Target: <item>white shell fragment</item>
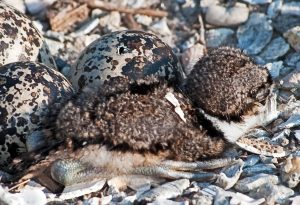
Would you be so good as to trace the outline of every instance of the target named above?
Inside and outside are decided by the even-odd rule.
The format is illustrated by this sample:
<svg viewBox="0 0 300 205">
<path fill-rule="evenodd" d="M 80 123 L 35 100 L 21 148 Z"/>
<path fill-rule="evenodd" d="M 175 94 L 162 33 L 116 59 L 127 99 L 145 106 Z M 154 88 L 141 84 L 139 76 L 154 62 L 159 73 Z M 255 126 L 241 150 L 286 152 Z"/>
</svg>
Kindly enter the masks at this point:
<svg viewBox="0 0 300 205">
<path fill-rule="evenodd" d="M 180 103 L 179 102 L 176 98 L 173 93 L 169 92 L 165 95 L 165 98 L 175 107 L 175 111 L 181 119 L 185 122 L 186 122 L 186 120 L 184 116 L 184 113 L 180 107 Z"/>
<path fill-rule="evenodd" d="M 167 199 L 175 197 L 181 194 L 182 194 L 183 190 L 187 188 L 190 184 L 189 180 L 185 179 L 182 179 L 174 181 L 167 183 L 166 183 L 156 188 L 150 190 L 141 195 L 138 199 L 139 202 L 144 201 L 148 202 L 157 200 L 162 199 Z"/>
<path fill-rule="evenodd" d="M 238 181 L 235 186 L 235 189 L 240 192 L 245 193 L 260 187 L 262 185 L 266 183 L 269 183 L 278 184 L 279 180 L 279 179 L 276 175 L 272 175 L 261 173 L 263 174 L 259 174 L 249 177 L 247 177 L 243 179 Z"/>
</svg>

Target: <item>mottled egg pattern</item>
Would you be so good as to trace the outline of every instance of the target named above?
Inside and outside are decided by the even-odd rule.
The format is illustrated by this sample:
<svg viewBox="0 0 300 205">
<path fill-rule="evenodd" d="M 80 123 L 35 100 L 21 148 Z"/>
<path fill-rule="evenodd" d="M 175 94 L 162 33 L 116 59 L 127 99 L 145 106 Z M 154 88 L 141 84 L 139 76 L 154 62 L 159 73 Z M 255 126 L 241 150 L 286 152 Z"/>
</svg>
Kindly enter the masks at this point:
<svg viewBox="0 0 300 205">
<path fill-rule="evenodd" d="M 9 6 L 4 3 L 0 2 L 0 66 L 10 63 L 20 61 L 34 61 L 41 62 L 51 67 L 56 68 L 54 60 L 49 51 L 48 47 L 39 31 L 35 28 L 31 20 L 23 14 L 14 8 Z"/>
<path fill-rule="evenodd" d="M 62 103 L 67 100 L 72 96 L 73 92 L 71 85 L 65 77 L 57 71 L 42 64 L 31 62 L 16 62 L 0 67 L 0 165 L 5 163 L 20 153 L 26 151 L 25 140 L 32 132 L 43 128 L 46 124 L 51 105 L 59 106 L 59 103 Z"/>
<path fill-rule="evenodd" d="M 145 76 L 152 75 L 162 76 L 168 80 L 176 80 L 183 77 L 183 73 L 182 68 L 176 56 L 170 47 L 163 42 L 156 36 L 152 34 L 139 31 L 118 31 L 103 36 L 92 43 L 82 52 L 74 67 L 70 72 L 70 80 L 76 90 L 80 90 L 85 86 L 97 87 L 112 78 L 121 76 L 129 79 L 130 80 L 137 80 L 141 79 Z"/>
</svg>

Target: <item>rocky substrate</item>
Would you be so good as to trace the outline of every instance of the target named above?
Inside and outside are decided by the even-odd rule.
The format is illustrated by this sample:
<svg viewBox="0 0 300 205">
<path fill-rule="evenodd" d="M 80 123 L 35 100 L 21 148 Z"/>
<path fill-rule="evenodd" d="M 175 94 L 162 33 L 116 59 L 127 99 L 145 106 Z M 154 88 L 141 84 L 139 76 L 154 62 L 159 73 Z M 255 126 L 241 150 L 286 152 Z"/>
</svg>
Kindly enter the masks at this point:
<svg viewBox="0 0 300 205">
<path fill-rule="evenodd" d="M 206 49 L 222 46 L 231 46 L 240 48 L 247 54 L 254 58 L 257 63 L 266 66 L 270 72 L 278 90 L 278 99 L 280 114 L 279 118 L 266 128 L 259 128 L 250 133 L 251 137 L 269 139 L 271 144 L 277 144 L 287 150 L 287 155 L 278 157 L 258 152 L 251 153 L 237 147 L 231 149 L 224 155 L 237 158 L 236 163 L 214 171 L 219 174 L 218 180 L 208 181 L 192 181 L 185 179 L 170 181 L 137 177 L 125 188 L 114 180 L 92 182 L 81 187 L 68 187 L 60 194 L 55 194 L 33 181 L 28 181 L 17 189 L 3 183 L 0 188 L 0 204 L 125 204 L 141 203 L 178 205 L 183 204 L 252 204 L 300 204 L 300 145 L 300 53 L 300 2 L 293 0 L 243 0 L 233 1 L 211 0 L 167 0 L 162 2 L 157 0 L 129 0 L 121 1 L 117 0 L 97 1 L 78 1 L 32 0 L 21 0 L 15 1 L 5 0 L 33 19 L 35 25 L 43 35 L 55 60 L 58 70 L 68 78 L 73 65 L 78 57 L 81 51 L 93 41 L 103 35 L 115 31 L 130 29 L 141 30 L 154 33 L 170 46 L 180 59 L 186 73 L 190 72 L 195 62 L 205 53 Z M 12 177 L 0 172 L 2 180 Z M 76 14 L 76 18 L 72 18 L 72 12 Z M 65 15 L 61 17 L 62 9 Z M 60 18 L 66 22 L 61 23 Z"/>
</svg>

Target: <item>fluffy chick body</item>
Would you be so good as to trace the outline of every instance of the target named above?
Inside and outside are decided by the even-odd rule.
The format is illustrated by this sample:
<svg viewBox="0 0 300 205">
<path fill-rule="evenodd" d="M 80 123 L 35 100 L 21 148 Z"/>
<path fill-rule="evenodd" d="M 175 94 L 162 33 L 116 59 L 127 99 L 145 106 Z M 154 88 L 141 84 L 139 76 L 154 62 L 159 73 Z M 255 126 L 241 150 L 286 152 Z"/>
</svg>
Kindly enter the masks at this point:
<svg viewBox="0 0 300 205">
<path fill-rule="evenodd" d="M 203 123 L 197 113 L 197 110 L 192 107 L 190 102 L 180 93 L 169 87 L 165 84 L 160 84 L 145 88 L 138 88 L 145 93 L 133 93 L 130 91 L 113 96 L 105 96 L 97 94 L 88 94 L 89 98 L 84 97 L 74 102 L 69 102 L 60 113 L 57 122 L 58 137 L 68 137 L 79 141 L 83 140 L 91 142 L 99 142 L 106 145 L 111 149 L 129 150 L 134 151 L 157 153 L 160 151 L 169 150 L 169 154 L 166 159 L 193 161 L 203 158 L 219 156 L 225 150 L 226 141 L 222 138 L 222 134 L 210 126 L 206 127 Z M 186 119 L 184 121 L 175 111 L 174 105 L 166 99 L 167 93 L 172 93 L 178 101 Z"/>
</svg>

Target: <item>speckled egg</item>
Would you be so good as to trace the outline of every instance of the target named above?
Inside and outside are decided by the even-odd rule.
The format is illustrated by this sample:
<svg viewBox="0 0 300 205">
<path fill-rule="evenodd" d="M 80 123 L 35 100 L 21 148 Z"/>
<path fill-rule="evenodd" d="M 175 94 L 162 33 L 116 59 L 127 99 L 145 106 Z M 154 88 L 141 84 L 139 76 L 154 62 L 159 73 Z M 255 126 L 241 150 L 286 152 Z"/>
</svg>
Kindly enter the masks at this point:
<svg viewBox="0 0 300 205">
<path fill-rule="evenodd" d="M 0 165 L 5 164 L 21 153 L 27 151 L 26 140 L 33 133 L 43 129 L 49 121 L 50 109 L 55 106 L 58 107 L 73 95 L 73 89 L 67 79 L 57 71 L 42 64 L 33 62 L 16 62 L 0 67 Z"/>
<path fill-rule="evenodd" d="M 123 77 L 132 80 L 138 80 L 150 75 L 161 77 L 171 81 L 179 81 L 184 75 L 180 64 L 177 57 L 173 52 L 172 49 L 156 36 L 152 34 L 140 31 L 129 31 L 118 31 L 105 35 L 91 43 L 81 54 L 77 61 L 69 73 L 69 78 L 75 89 L 80 91 L 85 86 L 97 87 L 103 84 L 104 82 L 116 77 Z"/>
<path fill-rule="evenodd" d="M 43 63 L 51 67 L 56 68 L 54 60 L 49 51 L 48 47 L 43 39 L 43 37 L 40 33 L 35 27 L 30 19 L 26 16 L 14 8 L 0 1 L 0 66 L 10 63 L 20 61 L 35 61 Z"/>
</svg>

